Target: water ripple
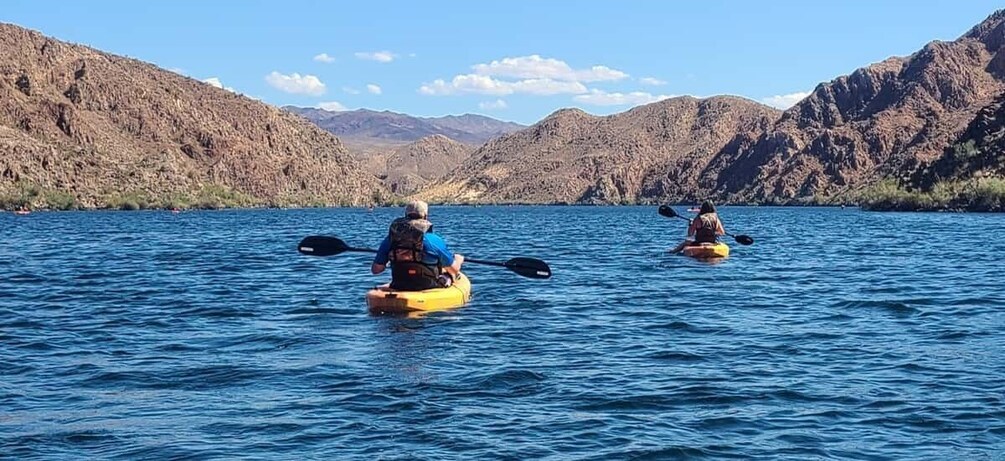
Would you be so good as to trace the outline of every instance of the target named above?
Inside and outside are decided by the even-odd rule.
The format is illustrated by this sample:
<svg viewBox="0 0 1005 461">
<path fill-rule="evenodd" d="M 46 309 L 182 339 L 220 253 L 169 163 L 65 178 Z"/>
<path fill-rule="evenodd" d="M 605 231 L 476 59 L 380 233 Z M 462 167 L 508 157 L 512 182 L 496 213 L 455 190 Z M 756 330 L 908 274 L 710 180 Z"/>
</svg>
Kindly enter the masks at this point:
<svg viewBox="0 0 1005 461">
<path fill-rule="evenodd" d="M 1005 441 L 1005 288 L 1005 269 L 994 260 L 957 251 L 959 241 L 1005 229 L 1002 215 L 880 213 L 814 208 L 730 208 L 722 211 L 728 229 L 756 237 L 755 246 L 732 245 L 732 257 L 716 265 L 665 254 L 683 235 L 682 223 L 659 217 L 651 207 L 433 207 L 435 225 L 457 251 L 473 257 L 504 260 L 521 254 L 547 259 L 556 275 L 548 282 L 526 280 L 497 268 L 469 265 L 476 296 L 467 308 L 415 318 L 370 317 L 362 303 L 365 290 L 386 278 L 369 276 L 369 255 L 349 253 L 328 259 L 296 255 L 294 243 L 307 234 L 335 234 L 356 246 L 375 247 L 399 209 L 279 210 L 167 213 L 153 212 L 34 213 L 26 218 L 0 214 L 0 377 L 0 459 L 628 459 L 1000 459 Z M 986 255 L 1003 254 L 1005 241 L 984 241 Z"/>
</svg>

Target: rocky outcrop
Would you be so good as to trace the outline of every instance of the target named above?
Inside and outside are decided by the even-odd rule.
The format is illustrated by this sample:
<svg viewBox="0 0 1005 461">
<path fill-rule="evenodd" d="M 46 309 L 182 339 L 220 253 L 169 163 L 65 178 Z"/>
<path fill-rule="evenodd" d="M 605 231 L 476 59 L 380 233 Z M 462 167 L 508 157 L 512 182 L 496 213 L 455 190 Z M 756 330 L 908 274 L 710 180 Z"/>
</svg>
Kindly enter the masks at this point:
<svg viewBox="0 0 1005 461">
<path fill-rule="evenodd" d="M 946 149 L 941 156 L 930 162 L 919 162 L 907 186 L 913 189 L 930 191 L 938 184 L 951 181 L 965 181 L 977 178 L 1005 178 L 1005 93 L 990 104 L 979 111 L 977 116 L 968 126 L 952 146 Z"/>
<path fill-rule="evenodd" d="M 23 183 L 72 194 L 82 206 L 104 206 L 111 195 L 131 193 L 159 196 L 194 193 L 209 187 L 226 189 L 248 196 L 257 203 L 287 205 L 369 203 L 382 188 L 376 179 L 362 171 L 337 138 L 288 112 L 146 63 L 55 40 L 16 26 L 0 23 L 0 152 L 0 194 Z"/>
</svg>

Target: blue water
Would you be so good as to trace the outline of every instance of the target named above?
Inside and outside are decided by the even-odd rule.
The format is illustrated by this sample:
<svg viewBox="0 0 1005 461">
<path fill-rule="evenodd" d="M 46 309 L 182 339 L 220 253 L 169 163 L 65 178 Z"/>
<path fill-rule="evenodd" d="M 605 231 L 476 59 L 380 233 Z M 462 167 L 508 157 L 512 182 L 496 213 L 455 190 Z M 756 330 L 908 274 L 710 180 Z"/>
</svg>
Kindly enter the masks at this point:
<svg viewBox="0 0 1005 461">
<path fill-rule="evenodd" d="M 525 279 L 500 268 L 470 265 L 466 271 L 474 282 L 474 300 L 463 309 L 416 318 L 370 317 L 362 293 L 385 277 L 369 276 L 367 254 L 318 258 L 298 255 L 295 244 L 306 234 L 338 235 L 352 245 L 375 247 L 398 209 L 286 210 L 196 212 L 0 213 L 0 459 L 918 459 L 1003 460 L 1005 451 L 1005 216 L 974 214 L 901 214 L 813 208 L 734 208 L 721 211 L 727 230 L 756 237 L 754 246 L 732 245 L 732 257 L 717 265 L 663 254 L 682 237 L 685 222 L 657 216 L 654 207 L 434 207 L 431 218 L 456 251 L 487 260 L 531 255 L 549 261 L 556 276 L 547 281 Z"/>
</svg>

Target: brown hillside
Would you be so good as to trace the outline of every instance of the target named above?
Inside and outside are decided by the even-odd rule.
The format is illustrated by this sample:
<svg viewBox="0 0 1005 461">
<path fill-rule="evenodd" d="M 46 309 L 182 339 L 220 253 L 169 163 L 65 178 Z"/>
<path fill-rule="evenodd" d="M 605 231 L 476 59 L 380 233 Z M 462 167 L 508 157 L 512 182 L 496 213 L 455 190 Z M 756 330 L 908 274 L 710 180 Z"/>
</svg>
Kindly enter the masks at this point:
<svg viewBox="0 0 1005 461">
<path fill-rule="evenodd" d="M 362 173 L 337 138 L 296 116 L 262 103 L 141 62 L 54 40 L 17 26 L 0 23 L 0 152 L 0 195 L 20 185 L 29 184 L 70 193 L 84 206 L 101 206 L 118 194 L 142 194 L 150 196 L 191 195 L 207 188 L 229 189 L 251 197 L 258 203 L 296 204 L 317 203 L 337 204 L 368 203 L 380 186 L 372 176 Z"/>
<path fill-rule="evenodd" d="M 766 106 L 738 97 L 717 97 L 705 99 L 678 97 L 639 107 L 623 113 L 602 117 L 593 116 L 576 109 L 561 110 L 527 129 L 490 141 L 444 179 L 419 194 L 434 200 L 450 200 L 487 202 L 572 203 L 623 203 L 657 197 L 694 195 L 701 181 L 715 181 L 704 171 L 711 157 L 719 151 L 738 133 L 751 133 L 755 136 L 770 126 L 780 113 Z"/>
<path fill-rule="evenodd" d="M 413 193 L 430 181 L 441 178 L 467 158 L 475 148 L 455 141 L 443 135 L 431 135 L 406 145 L 395 148 L 384 160 L 384 183 L 393 193 L 401 195 L 408 195 Z"/>
</svg>

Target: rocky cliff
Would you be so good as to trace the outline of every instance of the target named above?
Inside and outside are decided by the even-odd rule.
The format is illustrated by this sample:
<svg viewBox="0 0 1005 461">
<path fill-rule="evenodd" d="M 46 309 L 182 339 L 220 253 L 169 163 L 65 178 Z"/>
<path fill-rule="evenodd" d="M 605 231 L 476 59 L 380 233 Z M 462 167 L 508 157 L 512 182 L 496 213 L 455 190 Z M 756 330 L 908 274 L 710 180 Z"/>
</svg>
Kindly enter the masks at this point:
<svg viewBox="0 0 1005 461">
<path fill-rule="evenodd" d="M 86 207 L 105 206 L 115 196 L 134 194 L 149 197 L 189 197 L 207 190 L 225 191 L 246 197 L 246 204 L 367 204 L 382 188 L 374 177 L 361 171 L 337 138 L 294 115 L 246 97 L 170 72 L 146 63 L 55 40 L 17 26 L 0 24 L 0 161 L 0 196 L 25 185 L 72 195 L 78 204 Z"/>
<path fill-rule="evenodd" d="M 940 157 L 929 162 L 919 162 L 912 176 L 906 185 L 914 189 L 930 191 L 937 185 L 949 181 L 966 181 L 977 178 L 1005 178 L 1005 93 L 990 104 L 979 111 L 976 117 L 963 132 L 953 145 L 946 149 Z"/>
<path fill-rule="evenodd" d="M 717 194 L 741 200 L 761 201 L 844 195 L 883 178 L 905 176 L 914 164 L 935 159 L 952 143 L 984 107 L 1005 91 L 1005 56 L 1001 52 L 1005 37 L 1005 13 L 997 12 L 954 42 L 930 42 L 921 50 L 905 58 L 894 58 L 866 67 L 817 87 L 810 96 L 785 112 L 770 130 L 755 137 L 739 136 L 721 155 L 729 159 L 716 184 Z"/>
</svg>

